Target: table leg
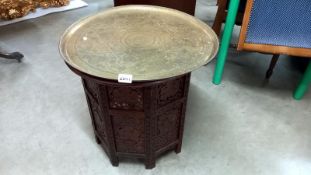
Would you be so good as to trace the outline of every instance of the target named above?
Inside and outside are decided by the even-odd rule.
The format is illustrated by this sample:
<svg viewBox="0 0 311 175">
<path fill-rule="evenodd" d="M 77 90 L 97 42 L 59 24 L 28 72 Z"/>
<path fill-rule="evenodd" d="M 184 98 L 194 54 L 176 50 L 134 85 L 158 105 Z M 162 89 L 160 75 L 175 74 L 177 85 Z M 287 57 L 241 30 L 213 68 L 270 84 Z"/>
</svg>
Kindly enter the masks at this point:
<svg viewBox="0 0 311 175">
<path fill-rule="evenodd" d="M 310 62 L 306 70 L 300 83 L 294 93 L 294 98 L 297 100 L 301 100 L 305 93 L 307 91 L 311 81 L 311 62 Z"/>
<path fill-rule="evenodd" d="M 241 0 L 231 0 L 229 4 L 228 13 L 226 20 L 224 31 L 224 33 L 221 41 L 220 48 L 218 55 L 217 61 L 215 69 L 213 81 L 214 84 L 217 85 L 221 83 L 222 76 L 227 55 L 229 46 L 231 39 L 234 26 L 237 14 L 240 1 Z"/>
</svg>

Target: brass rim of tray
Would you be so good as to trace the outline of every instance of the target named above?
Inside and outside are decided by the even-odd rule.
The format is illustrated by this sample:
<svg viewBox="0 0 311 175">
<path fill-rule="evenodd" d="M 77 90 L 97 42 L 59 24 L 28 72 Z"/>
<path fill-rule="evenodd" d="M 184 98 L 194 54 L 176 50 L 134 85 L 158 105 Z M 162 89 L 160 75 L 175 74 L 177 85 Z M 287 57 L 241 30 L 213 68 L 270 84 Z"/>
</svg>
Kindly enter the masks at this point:
<svg viewBox="0 0 311 175">
<path fill-rule="evenodd" d="M 218 37 L 208 25 L 192 16 L 177 10 L 162 7 L 145 5 L 129 5 L 123 6 L 115 7 L 80 20 L 76 22 L 67 29 L 61 38 L 59 48 L 62 56 L 66 63 L 78 70 L 93 76 L 107 79 L 116 80 L 119 74 L 133 74 L 133 81 L 147 81 L 168 78 L 184 74 L 192 71 L 211 61 L 217 53 L 219 44 Z"/>
</svg>

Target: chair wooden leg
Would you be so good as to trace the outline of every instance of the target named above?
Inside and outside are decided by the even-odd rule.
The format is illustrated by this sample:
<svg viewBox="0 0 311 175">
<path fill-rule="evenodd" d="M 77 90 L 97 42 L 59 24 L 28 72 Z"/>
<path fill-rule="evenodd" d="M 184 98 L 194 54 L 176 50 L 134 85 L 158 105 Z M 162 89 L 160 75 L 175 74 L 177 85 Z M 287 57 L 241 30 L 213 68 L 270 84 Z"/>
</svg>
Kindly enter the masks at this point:
<svg viewBox="0 0 311 175">
<path fill-rule="evenodd" d="M 221 14 L 220 15 L 219 10 L 216 15 L 215 20 L 213 24 L 212 28 L 218 37 L 220 36 L 221 29 L 224 17 L 225 16 Z"/>
<path fill-rule="evenodd" d="M 304 95 L 308 89 L 309 86 L 311 82 L 311 62 L 310 62 L 306 70 L 300 83 L 296 89 L 293 96 L 294 96 L 294 99 L 299 100 L 301 100 Z"/>
<path fill-rule="evenodd" d="M 227 0 L 218 0 L 217 4 L 218 6 L 218 8 L 215 18 L 212 28 L 217 35 L 217 36 L 221 36 L 220 35 L 222 24 L 225 20 L 226 16 L 226 6 Z"/>
<path fill-rule="evenodd" d="M 270 79 L 271 75 L 272 77 L 273 71 L 274 69 L 278 60 L 280 55 L 275 54 L 274 56 L 273 54 L 273 56 L 270 63 L 269 68 L 266 73 L 266 79 Z"/>
</svg>

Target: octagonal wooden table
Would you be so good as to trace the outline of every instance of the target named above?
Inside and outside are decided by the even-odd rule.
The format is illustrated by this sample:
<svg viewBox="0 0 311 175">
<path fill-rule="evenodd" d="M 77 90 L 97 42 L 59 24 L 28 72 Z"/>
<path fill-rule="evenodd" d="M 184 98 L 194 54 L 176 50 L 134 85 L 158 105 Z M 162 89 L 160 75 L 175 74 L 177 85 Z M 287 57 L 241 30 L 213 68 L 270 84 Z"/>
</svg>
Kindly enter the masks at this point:
<svg viewBox="0 0 311 175">
<path fill-rule="evenodd" d="M 77 22 L 67 29 L 60 42 L 60 51 L 66 63 L 72 71 L 81 76 L 88 104 L 97 143 L 101 145 L 109 157 L 112 165 L 117 166 L 121 157 L 141 158 L 145 160 L 146 168 L 153 168 L 155 164 L 155 158 L 168 150 L 175 150 L 178 154 L 181 150 L 185 112 L 190 78 L 190 72 L 206 64 L 213 59 L 218 49 L 218 38 L 211 28 L 204 23 L 190 15 L 173 9 L 155 6 L 133 5 L 116 7 L 85 18 Z M 118 78 L 124 74 L 132 77 L 132 82 L 120 83 Z"/>
</svg>

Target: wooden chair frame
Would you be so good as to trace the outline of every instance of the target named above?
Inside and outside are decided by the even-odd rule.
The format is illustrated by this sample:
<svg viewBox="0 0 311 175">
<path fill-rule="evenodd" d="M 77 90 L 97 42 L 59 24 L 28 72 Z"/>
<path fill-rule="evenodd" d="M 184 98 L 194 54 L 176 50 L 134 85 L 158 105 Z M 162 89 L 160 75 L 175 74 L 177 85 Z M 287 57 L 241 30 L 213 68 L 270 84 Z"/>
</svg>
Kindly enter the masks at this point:
<svg viewBox="0 0 311 175">
<path fill-rule="evenodd" d="M 227 5 L 228 0 L 217 0 L 218 9 L 216 15 L 214 23 L 212 29 L 213 27 L 214 32 L 219 36 L 221 31 L 222 23 L 224 23 L 228 14 Z M 279 58 L 279 56 L 278 54 L 274 54 L 271 60 L 270 66 L 269 67 L 266 73 L 266 79 L 268 79 L 272 76 L 274 67 L 275 67 L 277 62 Z M 235 24 L 239 25 L 243 25 L 242 24 L 244 13 L 238 12 L 237 15 L 235 22 Z M 230 46 L 236 48 L 236 45 L 232 45 Z"/>
<path fill-rule="evenodd" d="M 224 68 L 227 56 L 232 33 L 234 27 L 234 23 L 237 15 L 238 9 L 239 3 L 240 5 L 240 0 L 235 0 L 237 1 L 230 1 L 228 12 L 226 19 L 227 22 L 224 29 L 224 33 L 221 42 L 218 56 L 213 78 L 213 83 L 218 86 L 221 82 L 224 70 Z M 310 62 L 300 82 L 293 95 L 293 97 L 297 100 L 301 100 L 304 95 L 308 89 L 309 86 L 311 82 L 311 64 Z M 273 50 L 275 54 L 271 61 L 270 68 L 273 72 L 273 67 L 274 67 L 278 58 L 278 54 L 275 53 L 284 53 L 292 55 L 296 55 L 298 53 L 296 52 L 301 52 L 301 50 L 296 50 L 292 48 L 288 48 L 280 47 L 278 49 L 276 48 Z M 249 18 L 251 10 L 248 8 L 253 5 L 253 0 L 250 5 L 248 1 L 248 4 L 246 5 L 246 9 L 248 13 L 244 15 Z M 242 39 L 240 43 L 239 51 L 244 49 L 245 37 L 243 41 Z M 247 27 L 243 29 L 244 32 L 244 36 L 247 29 Z M 261 50 L 261 52 L 263 52 L 267 53 L 269 51 L 265 51 Z M 254 46 L 251 50 L 255 51 L 255 50 Z M 245 21 L 247 17 L 244 17 Z M 269 69 L 267 73 L 268 74 L 269 73 Z M 248 19 L 247 26 L 249 21 Z M 292 52 L 293 53 L 288 53 L 288 52 Z"/>
<path fill-rule="evenodd" d="M 220 35 L 222 24 L 223 23 L 225 22 L 227 14 L 227 8 L 226 10 L 227 4 L 227 0 L 217 0 L 217 4 L 218 8 L 212 28 L 217 35 L 217 36 L 221 36 Z M 244 13 L 240 13 L 240 11 L 237 15 L 236 21 L 234 22 L 238 25 L 241 25 L 243 20 L 243 17 Z"/>
<path fill-rule="evenodd" d="M 236 48 L 240 51 L 243 50 L 259 52 L 264 53 L 269 53 L 274 54 L 270 64 L 269 69 L 267 72 L 266 77 L 267 77 L 271 76 L 274 68 L 279 57 L 279 54 L 291 55 L 292 56 L 311 57 L 311 49 L 305 48 L 300 48 L 283 46 L 264 44 L 259 44 L 249 43 L 245 42 L 249 23 L 250 21 L 251 13 L 254 2 L 254 0 L 248 0 L 247 2 L 242 25 L 239 39 L 238 48 Z M 294 98 L 298 100 L 302 99 L 302 98 L 307 90 L 311 82 L 311 62 L 310 62 L 299 85 L 296 89 L 294 93 Z"/>
<path fill-rule="evenodd" d="M 175 9 L 179 10 L 194 16 L 195 12 L 196 0 L 114 0 L 114 6 L 126 5 L 133 4 L 144 4 L 161 6 Z"/>
</svg>

